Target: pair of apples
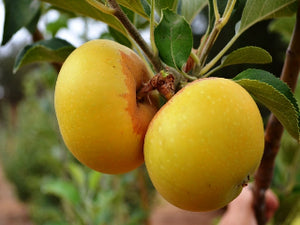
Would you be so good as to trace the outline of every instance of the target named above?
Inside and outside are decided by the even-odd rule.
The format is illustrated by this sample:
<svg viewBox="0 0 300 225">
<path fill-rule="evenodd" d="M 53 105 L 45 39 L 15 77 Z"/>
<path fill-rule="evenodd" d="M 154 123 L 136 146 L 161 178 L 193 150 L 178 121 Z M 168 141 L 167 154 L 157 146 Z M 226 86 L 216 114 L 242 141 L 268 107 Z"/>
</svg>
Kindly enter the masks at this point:
<svg viewBox="0 0 300 225">
<path fill-rule="evenodd" d="M 259 165 L 263 153 L 264 141 L 264 129 L 260 113 L 254 101 L 247 91 L 231 80 L 220 78 L 200 79 L 191 83 L 183 88 L 165 104 L 162 108 L 158 109 L 157 96 L 151 93 L 141 101 L 137 101 L 136 93 L 151 77 L 145 63 L 131 49 L 109 40 L 94 40 L 84 44 L 73 52 L 66 60 L 59 74 L 55 91 L 55 108 L 60 130 L 65 143 L 68 148 L 79 161 L 91 168 L 104 173 L 115 174 L 128 172 L 140 166 L 145 160 L 146 168 L 155 187 L 164 198 L 173 204 L 184 209 L 194 211 L 206 211 L 216 209 L 224 206 L 238 196 L 242 189 Z"/>
</svg>

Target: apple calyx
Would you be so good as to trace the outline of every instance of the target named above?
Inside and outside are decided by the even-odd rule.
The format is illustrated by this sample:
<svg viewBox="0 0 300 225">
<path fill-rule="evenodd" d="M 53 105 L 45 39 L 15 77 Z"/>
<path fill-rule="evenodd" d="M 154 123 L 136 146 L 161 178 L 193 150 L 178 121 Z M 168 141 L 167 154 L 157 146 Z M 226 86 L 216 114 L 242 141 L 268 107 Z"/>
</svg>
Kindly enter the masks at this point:
<svg viewBox="0 0 300 225">
<path fill-rule="evenodd" d="M 164 97 L 168 100 L 175 94 L 175 79 L 174 75 L 162 70 L 146 83 L 143 86 L 137 93 L 137 100 L 140 101 L 146 96 L 147 96 L 150 91 L 156 90 Z"/>
</svg>

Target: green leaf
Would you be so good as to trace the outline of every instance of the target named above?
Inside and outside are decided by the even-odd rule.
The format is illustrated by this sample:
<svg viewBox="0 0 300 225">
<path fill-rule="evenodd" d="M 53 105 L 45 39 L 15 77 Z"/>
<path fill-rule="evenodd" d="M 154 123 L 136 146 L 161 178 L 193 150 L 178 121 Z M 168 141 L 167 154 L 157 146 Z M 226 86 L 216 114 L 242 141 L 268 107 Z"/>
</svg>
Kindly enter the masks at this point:
<svg viewBox="0 0 300 225">
<path fill-rule="evenodd" d="M 75 47 L 71 45 L 71 44 L 64 40 L 56 38 L 52 38 L 54 39 L 47 40 L 43 40 L 30 45 L 28 45 L 21 50 L 16 59 L 14 67 L 14 72 L 15 72 L 21 67 L 28 64 L 36 62 L 56 62 L 60 63 L 64 62 L 67 57 L 75 48 Z"/>
<path fill-rule="evenodd" d="M 148 14 L 145 12 L 143 4 L 142 5 L 141 1 L 133 0 L 118 0 L 117 2 L 127 8 L 137 13 L 146 18 L 148 18 Z"/>
<path fill-rule="evenodd" d="M 277 11 L 273 14 L 268 17 L 267 19 L 270 19 L 284 17 L 288 17 L 293 15 L 296 14 L 298 7 L 298 2 L 299 1 L 295 0 L 294 3 L 292 3 L 289 5 Z"/>
<path fill-rule="evenodd" d="M 293 94 L 287 84 L 283 82 L 270 73 L 266 71 L 255 69 L 248 69 L 237 75 L 233 80 L 235 81 L 243 87 L 258 101 L 268 108 L 277 118 L 292 137 L 299 141 L 299 108 L 296 100 Z"/>
<path fill-rule="evenodd" d="M 251 46 L 246 46 L 248 47 L 243 47 L 236 50 L 232 52 L 228 55 L 223 58 L 220 66 L 223 67 L 231 65 L 240 64 L 265 64 L 270 63 L 272 62 L 272 58 L 270 54 L 265 50 L 259 47 Z"/>
<path fill-rule="evenodd" d="M 292 35 L 294 26 L 296 21 L 296 16 L 292 16 L 294 17 L 285 17 L 276 19 L 271 22 L 269 26 L 269 30 L 272 32 L 276 32 L 280 34 L 283 39 L 286 43 L 289 43 L 290 40 Z"/>
<path fill-rule="evenodd" d="M 158 13 L 161 14 L 162 10 L 166 9 L 175 10 L 176 10 L 177 4 L 178 4 L 178 0 L 155 0 L 155 7 Z"/>
<path fill-rule="evenodd" d="M 96 171 L 91 170 L 88 175 L 88 182 L 89 190 L 93 191 L 91 192 L 96 192 L 97 188 L 99 185 L 102 175 L 102 174 Z"/>
<path fill-rule="evenodd" d="M 121 23 L 112 15 L 101 12 L 84 0 L 40 0 L 46 2 L 47 2 L 59 8 L 86 16 L 90 17 L 103 22 L 107 24 L 125 35 L 127 35 L 127 33 L 125 29 Z"/>
<path fill-rule="evenodd" d="M 132 47 L 132 43 L 130 42 L 128 38 L 121 33 L 114 29 L 110 27 L 109 28 L 109 33 L 115 41 L 130 48 Z"/>
<path fill-rule="evenodd" d="M 21 28 L 26 26 L 30 24 L 31 22 L 39 12 L 40 5 L 39 1 L 35 0 L 4 0 L 5 12 L 5 16 L 4 29 L 3 34 L 2 45 L 5 45 L 17 31 Z"/>
<path fill-rule="evenodd" d="M 156 28 L 154 32 L 154 36 L 156 45 L 159 51 L 160 56 L 163 61 L 168 65 L 176 68 L 181 70 L 182 67 L 186 62 L 191 52 L 193 42 L 192 33 L 190 26 L 183 17 L 176 14 L 170 10 L 168 9 L 163 11 L 163 15 L 162 19 Z"/>
<path fill-rule="evenodd" d="M 291 15 L 295 12 L 297 7 L 296 8 L 295 2 L 298 0 L 248 0 L 246 3 L 242 16 L 239 31 L 240 34 L 254 24 L 262 20 L 274 18 L 282 16 L 286 16 Z"/>
<path fill-rule="evenodd" d="M 149 17 L 151 13 L 151 8 L 150 3 L 146 0 L 141 0 L 141 3 L 144 9 L 145 12 Z"/>
<path fill-rule="evenodd" d="M 28 31 L 32 34 L 34 34 L 36 32 L 38 23 L 40 20 L 40 19 L 42 12 L 41 7 L 36 14 L 35 12 L 35 15 L 29 23 L 25 26 Z"/>
<path fill-rule="evenodd" d="M 296 165 L 299 165 L 300 161 L 300 151 L 300 146 L 298 142 L 285 132 L 284 132 L 282 136 L 281 142 L 280 145 L 280 150 L 276 159 L 277 161 L 281 161 L 280 162 L 284 168 L 285 172 L 292 172 Z"/>
<path fill-rule="evenodd" d="M 67 181 L 61 180 L 51 180 L 49 179 L 44 182 L 42 186 L 42 191 L 45 193 L 54 195 L 62 199 L 63 200 L 75 205 L 79 203 L 80 201 L 80 195 L 78 189 L 71 183 Z"/>
<path fill-rule="evenodd" d="M 179 10 L 181 15 L 183 15 L 188 22 L 191 23 L 197 14 L 206 6 L 208 1 L 206 0 L 181 0 L 181 7 Z"/>
<path fill-rule="evenodd" d="M 78 184 L 79 187 L 83 187 L 85 182 L 85 175 L 83 169 L 78 165 L 74 163 L 70 163 L 68 166 L 68 169 L 69 173 L 74 181 Z"/>
<path fill-rule="evenodd" d="M 67 24 L 69 19 L 69 15 L 65 13 L 60 13 L 59 18 L 56 20 L 47 24 L 46 26 L 46 30 L 50 33 L 51 33 L 52 37 L 54 37 L 58 31 L 62 28 L 67 28 Z"/>
</svg>

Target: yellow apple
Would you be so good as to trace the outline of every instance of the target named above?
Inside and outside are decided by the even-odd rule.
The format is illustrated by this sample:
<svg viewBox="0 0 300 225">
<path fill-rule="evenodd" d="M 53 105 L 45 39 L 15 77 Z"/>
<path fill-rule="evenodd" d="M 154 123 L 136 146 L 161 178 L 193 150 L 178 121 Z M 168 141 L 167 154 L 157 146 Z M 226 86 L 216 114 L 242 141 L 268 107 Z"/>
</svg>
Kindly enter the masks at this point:
<svg viewBox="0 0 300 225">
<path fill-rule="evenodd" d="M 212 78 L 210 79 L 201 79 L 193 82 L 185 87 L 180 91 L 160 109 L 152 120 L 147 131 L 144 145 L 145 163 L 151 179 L 155 187 L 162 196 L 171 203 L 180 208 L 193 211 L 207 211 L 221 208 L 237 197 L 252 175 L 259 165 L 263 153 L 264 143 L 264 130 L 261 115 L 255 102 L 245 89 L 231 80 L 220 78 Z"/>
<path fill-rule="evenodd" d="M 108 40 L 94 40 L 86 43 L 79 47 L 67 58 L 62 67 L 57 80 L 55 91 L 55 109 L 61 134 L 66 145 L 76 158 L 84 164 L 93 169 L 105 173 L 114 174 L 127 172 L 137 167 L 143 163 L 143 148 L 144 136 L 150 121 L 157 110 L 155 99 L 151 101 L 149 97 L 137 102 L 136 95 L 137 90 L 141 88 L 142 84 L 150 79 L 150 74 L 144 63 L 137 54 L 130 49 L 115 42 Z"/>
</svg>

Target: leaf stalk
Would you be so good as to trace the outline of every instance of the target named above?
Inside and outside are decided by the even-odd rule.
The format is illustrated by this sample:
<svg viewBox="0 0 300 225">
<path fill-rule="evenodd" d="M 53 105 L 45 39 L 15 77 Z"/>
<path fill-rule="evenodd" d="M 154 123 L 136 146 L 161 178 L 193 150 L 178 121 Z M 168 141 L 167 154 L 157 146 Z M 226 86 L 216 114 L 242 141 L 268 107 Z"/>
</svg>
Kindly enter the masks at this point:
<svg viewBox="0 0 300 225">
<path fill-rule="evenodd" d="M 233 11 L 236 0 L 229 0 L 227 3 L 226 8 L 224 12 L 222 17 L 220 17 L 216 0 L 214 0 L 213 3 L 215 17 L 215 21 L 214 26 L 211 32 L 208 37 L 205 41 L 205 43 L 202 48 L 200 44 L 201 49 L 198 49 L 200 55 L 199 56 L 199 64 L 197 64 L 194 70 L 194 74 L 198 77 L 202 76 L 204 74 L 210 69 L 211 69 L 214 64 L 219 60 L 215 57 L 214 61 L 211 61 L 209 66 L 207 66 L 203 67 L 207 58 L 208 54 L 220 33 L 222 29 L 227 23 Z"/>
<path fill-rule="evenodd" d="M 208 72 L 223 56 L 229 49 L 234 43 L 238 38 L 240 35 L 240 33 L 237 33 L 226 45 L 213 59 L 202 68 L 200 72 L 200 76 L 202 76 Z"/>
<path fill-rule="evenodd" d="M 213 0 L 213 5 L 215 17 L 215 19 L 217 22 L 220 18 L 219 10 L 218 9 L 217 0 Z"/>
<path fill-rule="evenodd" d="M 153 52 L 154 55 L 158 55 L 158 51 L 156 46 L 154 37 L 155 21 L 155 0 L 151 0 L 151 7 L 150 24 L 150 39 L 151 45 Z"/>
</svg>

